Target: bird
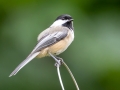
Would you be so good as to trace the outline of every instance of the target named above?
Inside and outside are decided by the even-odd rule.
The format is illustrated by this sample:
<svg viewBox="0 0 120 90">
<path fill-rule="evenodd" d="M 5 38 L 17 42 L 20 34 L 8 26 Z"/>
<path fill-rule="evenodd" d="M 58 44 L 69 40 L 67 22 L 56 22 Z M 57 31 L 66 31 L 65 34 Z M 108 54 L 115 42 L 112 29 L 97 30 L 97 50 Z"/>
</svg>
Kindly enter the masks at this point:
<svg viewBox="0 0 120 90">
<path fill-rule="evenodd" d="M 15 75 L 27 64 L 32 60 L 37 57 L 38 58 L 47 57 L 45 56 L 50 56 L 55 59 L 56 59 L 56 63 L 57 61 L 57 55 L 58 55 L 65 51 L 73 41 L 74 39 L 74 33 L 73 20 L 74 20 L 71 16 L 67 14 L 63 14 L 63 15 L 58 16 L 55 20 L 50 27 L 44 30 L 39 34 L 37 39 L 37 43 L 33 50 L 32 51 L 25 60 L 22 61 L 14 70 L 9 76 L 10 77 Z"/>
</svg>

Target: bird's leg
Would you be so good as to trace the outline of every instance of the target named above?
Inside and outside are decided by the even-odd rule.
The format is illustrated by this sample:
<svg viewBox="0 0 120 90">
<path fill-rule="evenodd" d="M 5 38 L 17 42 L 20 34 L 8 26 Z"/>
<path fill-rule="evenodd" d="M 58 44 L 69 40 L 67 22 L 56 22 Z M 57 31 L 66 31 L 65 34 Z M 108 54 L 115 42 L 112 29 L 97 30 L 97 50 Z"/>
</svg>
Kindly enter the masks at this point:
<svg viewBox="0 0 120 90">
<path fill-rule="evenodd" d="M 54 54 L 49 53 L 49 54 L 55 61 L 56 62 L 55 65 L 57 68 L 57 63 L 60 67 L 62 64 L 63 59 L 59 57 L 52 55 Z"/>
</svg>

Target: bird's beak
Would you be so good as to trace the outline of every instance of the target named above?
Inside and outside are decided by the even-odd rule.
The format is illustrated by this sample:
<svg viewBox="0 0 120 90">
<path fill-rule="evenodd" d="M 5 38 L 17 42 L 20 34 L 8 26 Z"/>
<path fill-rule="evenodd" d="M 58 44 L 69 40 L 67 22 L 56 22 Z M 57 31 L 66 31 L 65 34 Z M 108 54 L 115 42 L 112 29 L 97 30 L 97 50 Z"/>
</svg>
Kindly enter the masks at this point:
<svg viewBox="0 0 120 90">
<path fill-rule="evenodd" d="M 68 21 L 73 21 L 75 19 L 71 19 Z"/>
</svg>

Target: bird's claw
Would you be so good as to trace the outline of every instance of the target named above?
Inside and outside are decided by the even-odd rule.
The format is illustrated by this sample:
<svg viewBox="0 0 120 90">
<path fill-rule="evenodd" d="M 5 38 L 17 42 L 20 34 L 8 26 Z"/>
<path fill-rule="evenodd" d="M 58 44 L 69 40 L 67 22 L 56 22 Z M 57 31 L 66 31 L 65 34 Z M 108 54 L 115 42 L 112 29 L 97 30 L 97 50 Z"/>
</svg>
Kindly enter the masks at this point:
<svg viewBox="0 0 120 90">
<path fill-rule="evenodd" d="M 55 57 L 57 58 L 57 60 L 55 64 L 56 68 L 58 64 L 60 66 L 61 66 L 63 61 L 63 59 L 59 57 Z"/>
</svg>

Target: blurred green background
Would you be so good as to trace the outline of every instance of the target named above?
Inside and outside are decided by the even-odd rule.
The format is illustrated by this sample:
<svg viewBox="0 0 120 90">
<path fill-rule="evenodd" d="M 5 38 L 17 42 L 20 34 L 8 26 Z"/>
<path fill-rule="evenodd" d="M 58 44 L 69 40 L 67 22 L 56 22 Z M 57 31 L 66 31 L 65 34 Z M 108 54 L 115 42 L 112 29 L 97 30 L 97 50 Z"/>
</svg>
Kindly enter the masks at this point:
<svg viewBox="0 0 120 90">
<path fill-rule="evenodd" d="M 54 21 L 56 17 L 62 14 L 70 14 L 74 18 L 75 38 L 74 42 L 71 45 L 65 52 L 60 55 L 64 60 L 70 68 L 74 75 L 76 79 L 81 90 L 120 90 L 120 1 L 118 0 L 59 0 L 61 1 L 55 0 L 0 0 L 0 90 L 61 90 L 56 70 L 54 66 L 54 61 L 51 57 L 47 57 L 40 59 L 35 59 L 25 66 L 16 76 L 9 78 L 9 74 L 13 71 L 18 64 L 24 60 L 31 51 L 36 44 L 37 43 L 36 39 L 39 33 L 43 30 L 50 26 Z M 76 89 L 66 69 L 62 65 L 61 71 L 63 82 L 66 90 L 76 90 Z"/>
</svg>

